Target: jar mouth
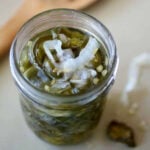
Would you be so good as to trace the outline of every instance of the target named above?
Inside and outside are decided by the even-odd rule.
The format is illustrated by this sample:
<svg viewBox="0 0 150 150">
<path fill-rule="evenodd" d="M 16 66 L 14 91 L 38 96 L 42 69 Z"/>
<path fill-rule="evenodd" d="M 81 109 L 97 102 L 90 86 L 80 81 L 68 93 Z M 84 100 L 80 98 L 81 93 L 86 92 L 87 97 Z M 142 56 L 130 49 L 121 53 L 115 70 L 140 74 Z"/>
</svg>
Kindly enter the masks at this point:
<svg viewBox="0 0 150 150">
<path fill-rule="evenodd" d="M 23 95 L 27 96 L 28 98 L 33 100 L 33 101 L 42 105 L 50 106 L 54 106 L 60 104 L 70 104 L 68 105 L 80 104 L 80 105 L 88 103 L 94 99 L 98 97 L 98 95 L 102 94 L 113 82 L 116 76 L 116 74 L 118 66 L 119 61 L 116 50 L 116 46 L 113 38 L 110 32 L 109 31 L 100 21 L 93 17 L 83 12 L 70 9 L 54 9 L 52 10 L 48 10 L 36 15 L 27 21 L 21 28 L 17 34 L 12 44 L 10 52 L 10 64 L 11 72 L 17 86 Z M 37 20 L 42 16 L 44 16 L 48 14 L 54 13 L 56 12 L 65 13 L 69 13 L 77 15 L 82 15 L 82 17 L 86 17 L 86 19 L 90 19 L 94 21 L 95 23 L 99 24 L 107 36 L 110 43 L 112 49 L 114 53 L 111 66 L 111 70 L 107 77 L 105 79 L 101 84 L 96 86 L 90 91 L 85 92 L 81 94 L 75 95 L 64 96 L 56 95 L 52 95 L 52 94 L 41 91 L 29 84 L 20 72 L 18 64 L 16 52 L 17 44 L 18 39 L 19 39 L 27 26 L 29 26 L 33 20 Z"/>
</svg>

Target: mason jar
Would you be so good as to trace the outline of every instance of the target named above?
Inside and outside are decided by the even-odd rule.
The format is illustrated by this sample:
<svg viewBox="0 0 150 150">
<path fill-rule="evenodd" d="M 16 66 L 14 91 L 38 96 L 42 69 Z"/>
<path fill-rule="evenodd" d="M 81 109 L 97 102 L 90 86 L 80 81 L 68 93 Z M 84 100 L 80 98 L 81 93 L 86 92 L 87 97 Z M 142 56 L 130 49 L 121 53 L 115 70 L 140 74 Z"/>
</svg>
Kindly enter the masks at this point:
<svg viewBox="0 0 150 150">
<path fill-rule="evenodd" d="M 20 101 L 25 119 L 27 123 L 31 129 L 37 136 L 46 141 L 55 144 L 73 144 L 85 140 L 92 132 L 98 124 L 106 103 L 106 96 L 111 87 L 114 82 L 118 65 L 118 58 L 116 50 L 116 46 L 111 34 L 105 26 L 99 21 L 93 17 L 86 14 L 82 12 L 68 9 L 56 9 L 43 12 L 35 16 L 25 23 L 17 34 L 13 42 L 11 47 L 10 58 L 10 62 L 11 72 L 19 92 Z M 62 95 L 55 95 L 38 90 L 27 82 L 21 73 L 19 69 L 19 59 L 22 51 L 26 43 L 33 37 L 37 34 L 48 29 L 61 26 L 68 27 L 77 29 L 82 30 L 88 32 L 98 39 L 105 47 L 106 52 L 108 57 L 108 74 L 101 84 L 99 84 L 89 91 L 85 92 L 81 94 L 66 96 Z"/>
</svg>

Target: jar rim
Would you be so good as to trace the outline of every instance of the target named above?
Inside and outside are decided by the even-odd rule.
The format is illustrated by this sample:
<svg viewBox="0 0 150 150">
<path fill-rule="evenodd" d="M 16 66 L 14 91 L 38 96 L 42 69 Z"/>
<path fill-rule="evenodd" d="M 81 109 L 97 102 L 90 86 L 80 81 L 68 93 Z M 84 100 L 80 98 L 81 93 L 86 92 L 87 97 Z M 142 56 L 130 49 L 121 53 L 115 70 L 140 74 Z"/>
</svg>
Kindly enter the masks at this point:
<svg viewBox="0 0 150 150">
<path fill-rule="evenodd" d="M 55 106 L 59 104 L 70 104 L 68 105 L 81 104 L 79 105 L 85 104 L 91 101 L 97 97 L 99 95 L 105 91 L 109 85 L 113 82 L 116 75 L 117 70 L 119 61 L 116 49 L 116 45 L 112 36 L 108 29 L 98 20 L 92 16 L 81 11 L 79 11 L 71 9 L 51 9 L 53 10 L 48 10 L 40 13 L 34 16 L 25 23 L 21 28 L 14 39 L 14 40 L 11 46 L 10 53 L 10 64 L 11 72 L 17 86 L 23 95 L 27 96 L 30 99 L 39 104 L 47 106 Z M 20 37 L 21 33 L 28 24 L 29 24 L 35 19 L 44 15 L 47 15 L 47 13 L 55 12 L 59 12 L 58 11 L 68 12 L 75 13 L 78 15 L 82 15 L 93 20 L 99 24 L 101 25 L 105 32 L 106 32 L 109 34 L 110 42 L 112 42 L 114 50 L 114 55 L 112 67 L 111 71 L 107 78 L 105 79 L 101 85 L 97 86 L 94 87 L 93 90 L 87 92 L 81 93 L 83 94 L 65 96 L 59 95 L 55 95 L 41 91 L 29 84 L 26 80 L 22 75 L 19 70 L 15 52 L 17 39 Z M 30 92 L 30 93 L 28 92 L 29 90 Z M 62 100 L 63 97 L 63 102 Z"/>
</svg>

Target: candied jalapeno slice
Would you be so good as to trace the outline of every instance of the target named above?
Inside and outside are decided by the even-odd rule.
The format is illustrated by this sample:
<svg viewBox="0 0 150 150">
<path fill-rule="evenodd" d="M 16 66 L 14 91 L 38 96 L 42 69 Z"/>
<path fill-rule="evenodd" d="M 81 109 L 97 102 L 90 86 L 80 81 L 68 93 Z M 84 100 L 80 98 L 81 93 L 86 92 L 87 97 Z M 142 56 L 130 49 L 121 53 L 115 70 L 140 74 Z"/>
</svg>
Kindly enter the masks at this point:
<svg viewBox="0 0 150 150">
<path fill-rule="evenodd" d="M 107 135 L 110 139 L 114 141 L 123 143 L 129 146 L 130 147 L 136 147 L 135 139 L 133 130 L 130 127 L 123 123 L 116 121 L 111 121 L 109 125 L 108 126 L 107 131 Z"/>
</svg>

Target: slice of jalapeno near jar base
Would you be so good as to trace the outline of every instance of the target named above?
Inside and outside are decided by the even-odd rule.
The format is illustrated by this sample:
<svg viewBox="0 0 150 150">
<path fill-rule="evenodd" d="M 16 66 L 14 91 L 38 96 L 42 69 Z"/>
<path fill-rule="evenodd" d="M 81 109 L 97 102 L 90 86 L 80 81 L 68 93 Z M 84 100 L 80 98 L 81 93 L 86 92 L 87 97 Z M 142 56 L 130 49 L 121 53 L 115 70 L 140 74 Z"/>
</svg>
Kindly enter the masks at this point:
<svg viewBox="0 0 150 150">
<path fill-rule="evenodd" d="M 101 84 L 108 74 L 108 59 L 105 48 L 102 43 L 95 37 L 89 33 L 84 31 L 72 28 L 64 27 L 57 27 L 45 31 L 38 34 L 29 40 L 24 47 L 21 54 L 19 64 L 20 71 L 29 84 L 33 86 L 38 90 L 51 94 L 56 95 L 68 96 L 81 94 L 88 91 L 98 85 Z M 94 128 L 97 124 L 103 108 L 105 102 L 104 98 L 100 101 L 96 98 L 95 100 L 84 106 L 76 108 L 70 109 L 72 108 L 62 109 L 60 105 L 60 109 L 56 110 L 50 108 L 42 109 L 30 102 L 26 102 L 23 98 L 21 102 L 26 119 L 29 125 L 35 132 L 39 136 L 51 143 L 58 144 L 67 144 L 79 142 L 83 139 L 88 136 L 88 132 Z"/>
</svg>

